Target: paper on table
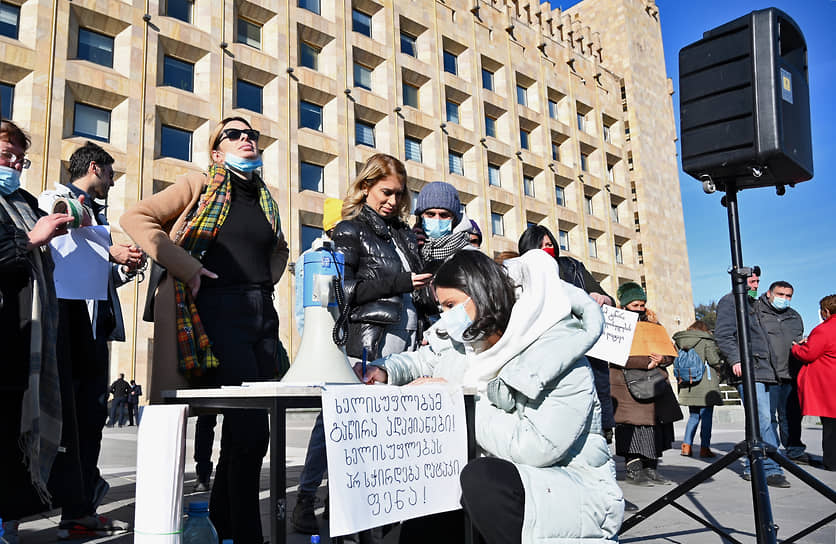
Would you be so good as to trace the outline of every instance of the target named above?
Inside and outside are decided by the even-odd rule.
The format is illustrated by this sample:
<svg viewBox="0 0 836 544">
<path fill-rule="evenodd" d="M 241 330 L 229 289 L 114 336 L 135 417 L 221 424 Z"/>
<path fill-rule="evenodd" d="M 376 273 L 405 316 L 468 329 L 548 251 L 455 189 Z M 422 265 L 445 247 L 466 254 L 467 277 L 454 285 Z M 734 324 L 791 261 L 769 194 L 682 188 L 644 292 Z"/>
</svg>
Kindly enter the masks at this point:
<svg viewBox="0 0 836 544">
<path fill-rule="evenodd" d="M 646 322 L 638 322 L 633 341 L 629 355 L 648 355 L 654 353 L 666 356 L 677 356 L 678 353 L 664 327 L 658 324 Z"/>
<path fill-rule="evenodd" d="M 110 272 L 109 255 L 110 240 L 109 227 L 102 225 L 71 229 L 67 235 L 56 237 L 50 242 L 52 258 L 55 264 L 54 277 L 57 297 L 66 299 L 97 300 L 106 300 L 108 291 L 108 276 Z"/>
<path fill-rule="evenodd" d="M 152 405 L 143 408 L 141 421 L 138 431 L 136 471 L 137 469 L 135 520 L 135 544 L 179 544 L 181 540 L 183 510 L 182 497 L 185 462 L 185 437 L 188 405 Z"/>
</svg>

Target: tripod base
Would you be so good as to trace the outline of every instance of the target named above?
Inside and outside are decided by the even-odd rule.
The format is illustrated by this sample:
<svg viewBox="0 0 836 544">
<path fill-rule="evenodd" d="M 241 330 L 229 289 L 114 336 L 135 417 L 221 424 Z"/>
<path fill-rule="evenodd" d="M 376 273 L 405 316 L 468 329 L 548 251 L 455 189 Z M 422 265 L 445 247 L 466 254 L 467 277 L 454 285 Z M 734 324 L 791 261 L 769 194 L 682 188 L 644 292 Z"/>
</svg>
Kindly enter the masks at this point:
<svg viewBox="0 0 836 544">
<path fill-rule="evenodd" d="M 762 463 L 763 453 L 817 492 L 836 504 L 836 492 L 795 464 L 772 447 L 765 444 L 750 444 L 744 440 L 735 445 L 733 450 L 664 495 L 636 513 L 622 523 L 621 530 L 622 534 L 647 519 L 666 506 L 670 505 L 722 537 L 727 541 L 734 544 L 742 544 L 721 527 L 696 514 L 675 501 L 722 470 L 728 467 L 739 458 L 748 457 L 752 466 L 756 463 Z M 786 543 L 796 542 L 834 520 L 836 516 L 836 512 L 780 542 Z M 755 470 L 753 470 L 751 483 L 754 490 L 757 486 Z M 773 541 L 775 541 L 774 526 L 772 530 Z M 760 452 L 755 450 L 763 448 Z"/>
</svg>

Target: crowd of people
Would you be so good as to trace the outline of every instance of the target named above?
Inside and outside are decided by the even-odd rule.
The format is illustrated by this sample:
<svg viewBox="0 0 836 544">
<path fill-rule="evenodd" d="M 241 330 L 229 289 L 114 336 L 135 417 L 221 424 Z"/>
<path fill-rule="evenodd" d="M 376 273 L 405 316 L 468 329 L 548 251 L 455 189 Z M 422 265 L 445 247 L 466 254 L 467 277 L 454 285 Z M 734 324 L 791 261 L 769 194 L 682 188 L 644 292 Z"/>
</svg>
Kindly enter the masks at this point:
<svg viewBox="0 0 836 544">
<path fill-rule="evenodd" d="M 699 456 L 711 459 L 712 408 L 722 403 L 719 384 L 742 374 L 732 296 L 720 300 L 715 335 L 702 320 L 673 336 L 679 357 L 644 348 L 646 335 L 669 337 L 651 309 L 643 286 L 627 281 L 610 297 L 581 261 L 561 254 L 553 233 L 541 225 L 530 226 L 519 239 L 517 252 L 507 252 L 495 261 L 479 250 L 483 233 L 465 212 L 457 188 L 446 182 L 426 183 L 410 213 L 405 166 L 396 157 L 376 153 L 366 161 L 342 198 L 325 201 L 322 237 L 311 250 L 328 243 L 344 256 L 345 351 L 364 383 L 410 384 L 438 381 L 479 386 L 475 436 L 485 456 L 470 461 L 461 473 L 461 506 L 487 543 L 616 541 L 625 506 L 609 445 L 625 460 L 627 484 L 643 485 L 671 484 L 657 469 L 662 453 L 675 442 L 673 423 L 683 418 L 680 404 L 690 407 L 680 453 L 690 457 L 697 428 L 701 426 Z M 279 377 L 286 366 L 273 297 L 290 255 L 276 201 L 267 186 L 258 146 L 259 134 L 244 117 L 228 117 L 210 132 L 208 171 L 180 176 L 174 184 L 132 206 L 119 221 L 135 244 L 111 244 L 106 300 L 57 299 L 49 243 L 66 233 L 75 218 L 55 201 L 78 200 L 85 211 L 83 225 L 108 225 L 102 203 L 114 183 L 113 158 L 90 141 L 71 156 L 69 181 L 35 198 L 18 185 L 29 140 L 14 123 L 3 121 L 0 133 L 0 327 L 15 331 L 0 385 L 0 434 L 17 437 L 20 447 L 0 448 L 0 489 L 20 489 L 15 495 L 0 492 L 0 513 L 9 538 L 16 537 L 16 520 L 55 507 L 63 508 L 58 538 L 111 535 L 128 530 L 127 524 L 96 514 L 109 487 L 97 468 L 103 426 L 133 425 L 143 388 L 122 375 L 109 387 L 108 341 L 125 340 L 116 288 L 132 280 L 149 256 L 154 262 L 146 314 L 154 323 L 154 347 L 148 383 L 152 402 L 162 390 L 186 386 L 214 387 Z M 787 282 L 775 282 L 763 296 L 756 298 L 759 272 L 750 278 L 750 324 L 762 436 L 797 462 L 810 462 L 799 436 L 801 414 L 822 416 L 825 468 L 836 468 L 836 406 L 825 392 L 836 363 L 836 295 L 821 300 L 822 324 L 805 340 L 800 316 L 789 305 L 793 290 Z M 215 416 L 200 416 L 195 437 L 196 491 L 210 491 L 210 517 L 221 538 L 244 544 L 263 543 L 259 504 L 260 472 L 270 438 L 265 412 L 224 409 L 218 466 L 211 463 Z M 300 533 L 317 533 L 316 492 L 328 470 L 321 415 L 313 427 L 291 523 Z M 641 324 L 624 368 L 584 355 L 602 334 L 604 304 L 635 313 Z M 465 520 L 461 511 L 407 521 L 401 526 L 400 542 L 460 542 Z M 672 382 L 667 369 L 691 351 L 707 366 L 701 379 Z M 362 543 L 382 543 L 387 527 L 361 532 Z M 767 467 L 769 485 L 789 486 L 778 466 Z M 304 327 L 298 307 L 297 327 Z"/>
</svg>

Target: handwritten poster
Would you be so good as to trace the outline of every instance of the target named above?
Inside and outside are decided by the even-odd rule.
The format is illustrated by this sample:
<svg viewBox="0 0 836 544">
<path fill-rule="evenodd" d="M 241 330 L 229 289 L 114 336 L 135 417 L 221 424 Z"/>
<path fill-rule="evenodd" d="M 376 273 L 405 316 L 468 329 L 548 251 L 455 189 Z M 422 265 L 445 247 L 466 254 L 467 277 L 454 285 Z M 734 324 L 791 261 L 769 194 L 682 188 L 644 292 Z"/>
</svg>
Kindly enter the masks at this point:
<svg viewBox="0 0 836 544">
<path fill-rule="evenodd" d="M 57 297 L 67 299 L 107 300 L 108 280 L 110 272 L 109 256 L 110 238 L 108 226 L 89 226 L 81 228 L 70 229 L 68 234 L 56 237 L 50 242 L 52 258 L 55 264 L 54 279 Z"/>
<path fill-rule="evenodd" d="M 619 366 L 626 365 L 637 324 L 638 314 L 633 312 L 605 305 L 601 307 L 604 318 L 603 332 L 594 346 L 585 355 L 600 359 Z"/>
<path fill-rule="evenodd" d="M 438 383 L 418 386 L 344 385 L 323 388 L 322 401 L 329 477 L 328 481 L 331 506 L 329 519 L 331 536 L 340 536 L 407 519 L 459 509 L 461 493 L 459 475 L 467 461 L 467 433 L 462 390 Z"/>
</svg>

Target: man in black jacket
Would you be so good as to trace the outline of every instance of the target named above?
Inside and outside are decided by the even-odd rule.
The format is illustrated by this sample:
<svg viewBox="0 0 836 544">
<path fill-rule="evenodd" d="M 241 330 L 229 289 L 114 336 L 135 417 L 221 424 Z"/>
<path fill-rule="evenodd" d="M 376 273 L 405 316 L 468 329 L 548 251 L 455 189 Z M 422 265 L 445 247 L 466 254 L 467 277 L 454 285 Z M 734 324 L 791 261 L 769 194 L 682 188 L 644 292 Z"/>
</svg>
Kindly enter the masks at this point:
<svg viewBox="0 0 836 544">
<path fill-rule="evenodd" d="M 791 368 L 791 350 L 793 343 L 802 339 L 804 330 L 802 318 L 790 305 L 794 290 L 791 284 L 785 281 L 776 281 L 770 285 L 769 290 L 756 301 L 755 306 L 761 325 L 767 334 L 773 356 L 773 363 L 776 373 L 778 384 L 775 388 L 771 388 L 773 411 L 771 415 L 771 424 L 779 429 L 778 436 L 786 451 L 787 457 L 797 463 L 809 464 L 809 457 L 805 452 L 806 447 L 801 441 L 801 414 L 797 394 L 796 378 L 799 368 Z"/>
<path fill-rule="evenodd" d="M 778 439 L 775 427 L 771 423 L 771 414 L 776 410 L 771 401 L 773 388 L 777 391 L 778 385 L 777 375 L 774 368 L 772 352 L 767 334 L 760 322 L 755 306 L 755 299 L 759 283 L 760 267 L 755 267 L 754 272 L 747 280 L 749 291 L 746 304 L 749 317 L 749 332 L 752 369 L 755 381 L 759 424 L 762 441 L 774 447 L 778 448 Z M 738 336 L 734 293 L 727 293 L 718 303 L 715 336 L 720 352 L 731 365 L 734 376 L 738 377 L 742 376 L 741 358 L 738 345 Z M 765 458 L 763 464 L 769 486 L 789 488 L 790 484 L 786 479 L 780 466 L 773 459 Z M 743 457 L 743 478 L 747 480 L 751 479 L 748 458 Z M 738 389 L 742 399 L 743 395 L 742 386 L 738 385 Z"/>
<path fill-rule="evenodd" d="M 111 384 L 109 391 L 114 397 L 111 407 L 109 419 L 107 423 L 107 427 L 113 427 L 117 420 L 118 413 L 118 423 L 119 427 L 123 427 L 125 423 L 128 397 L 130 392 L 130 386 L 124 378 L 124 374 L 120 373 L 118 379 Z"/>
</svg>

